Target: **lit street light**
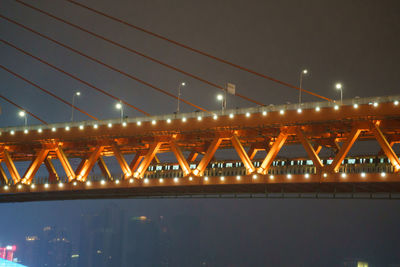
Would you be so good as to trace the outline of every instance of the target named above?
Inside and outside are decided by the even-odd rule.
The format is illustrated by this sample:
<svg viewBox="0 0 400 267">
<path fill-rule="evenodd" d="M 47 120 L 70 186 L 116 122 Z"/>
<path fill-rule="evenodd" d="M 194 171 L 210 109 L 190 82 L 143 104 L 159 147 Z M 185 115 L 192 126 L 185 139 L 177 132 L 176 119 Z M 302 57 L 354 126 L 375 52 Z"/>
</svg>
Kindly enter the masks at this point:
<svg viewBox="0 0 400 267">
<path fill-rule="evenodd" d="M 341 83 L 337 83 L 335 86 L 337 90 L 340 90 L 341 102 L 342 105 L 343 95 L 342 89 L 343 87 Z"/>
<path fill-rule="evenodd" d="M 178 96 L 177 109 L 177 113 L 181 112 L 180 111 L 180 103 L 181 91 L 181 87 L 185 86 L 186 84 L 187 83 L 183 82 L 179 84 L 178 89 Z"/>
<path fill-rule="evenodd" d="M 24 124 L 26 128 L 27 124 L 27 116 L 26 112 L 22 110 L 23 111 L 21 111 L 18 113 L 19 117 L 24 118 Z"/>
<path fill-rule="evenodd" d="M 222 109 L 223 111 L 226 107 L 226 102 L 224 96 L 222 94 L 218 94 L 217 96 L 217 100 L 220 101 L 221 101 Z"/>
<path fill-rule="evenodd" d="M 75 98 L 76 96 L 80 96 L 82 94 L 78 91 L 77 91 L 75 92 L 74 93 L 72 99 L 72 105 L 71 109 L 72 107 L 71 114 L 71 122 L 73 122 L 74 118 L 74 111 L 75 105 L 74 107 L 75 102 Z"/>
<path fill-rule="evenodd" d="M 303 76 L 308 74 L 308 70 L 306 69 L 305 69 L 301 71 L 300 75 L 299 88 L 302 89 L 302 86 Z M 299 90 L 299 109 L 302 101 L 301 97 L 302 99 L 302 90 Z"/>
<path fill-rule="evenodd" d="M 123 106 L 121 102 L 121 101 L 115 105 L 116 109 L 120 110 L 121 122 L 123 121 Z"/>
</svg>

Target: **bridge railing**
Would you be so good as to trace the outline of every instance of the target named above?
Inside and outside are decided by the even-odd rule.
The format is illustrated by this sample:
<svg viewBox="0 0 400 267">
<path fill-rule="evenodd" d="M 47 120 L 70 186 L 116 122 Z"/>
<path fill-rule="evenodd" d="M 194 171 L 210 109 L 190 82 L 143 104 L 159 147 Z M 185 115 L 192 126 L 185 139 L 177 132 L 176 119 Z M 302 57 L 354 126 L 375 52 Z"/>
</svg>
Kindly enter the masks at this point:
<svg viewBox="0 0 400 267">
<path fill-rule="evenodd" d="M 218 110 L 210 112 L 211 113 L 198 111 L 189 113 L 177 113 L 143 117 L 126 118 L 122 121 L 128 123 L 147 122 L 171 119 L 196 118 L 199 116 L 204 117 L 211 117 L 215 115 L 220 116 L 231 114 L 238 114 L 270 112 L 285 110 L 297 110 L 299 107 L 299 103 L 294 104 L 274 105 L 273 104 L 262 106 L 247 108 L 243 108 L 224 110 Z M 394 102 L 400 100 L 400 95 L 394 95 L 392 96 L 385 96 L 361 98 L 345 99 L 340 103 L 326 101 L 322 102 L 308 102 L 301 104 L 301 109 L 309 109 L 334 107 L 335 105 L 339 104 L 343 106 L 348 106 L 356 104 L 361 105 L 365 104 L 382 103 Z M 114 118 L 112 119 L 106 119 L 97 121 L 91 120 L 92 121 L 69 122 L 57 123 L 46 125 L 17 126 L 0 128 L 0 133 L 15 131 L 23 131 L 26 129 L 29 131 L 33 130 L 46 129 L 71 127 L 88 126 L 114 124 L 121 124 L 121 118 Z"/>
<path fill-rule="evenodd" d="M 395 171 L 393 167 L 390 163 L 384 162 L 386 163 L 374 163 L 352 164 L 345 164 L 340 167 L 339 172 L 342 173 L 392 173 Z M 313 166 L 305 165 L 296 165 L 294 166 L 274 166 L 269 169 L 268 175 L 305 174 L 315 174 L 317 169 Z M 204 176 L 229 176 L 246 175 L 246 169 L 243 167 L 234 167 L 230 168 L 207 168 L 204 173 Z M 180 178 L 185 176 L 182 170 L 163 170 L 159 171 L 150 171 L 146 172 L 144 178 L 152 179 L 161 178 L 167 179 Z M 32 180 L 34 184 L 40 184 L 67 183 L 69 178 L 65 177 L 59 177 L 59 180 L 49 180 L 49 177 L 36 177 Z M 88 176 L 87 181 L 100 181 L 106 179 L 102 174 L 93 174 Z M 111 173 L 111 180 L 119 180 L 124 179 L 120 173 Z"/>
</svg>

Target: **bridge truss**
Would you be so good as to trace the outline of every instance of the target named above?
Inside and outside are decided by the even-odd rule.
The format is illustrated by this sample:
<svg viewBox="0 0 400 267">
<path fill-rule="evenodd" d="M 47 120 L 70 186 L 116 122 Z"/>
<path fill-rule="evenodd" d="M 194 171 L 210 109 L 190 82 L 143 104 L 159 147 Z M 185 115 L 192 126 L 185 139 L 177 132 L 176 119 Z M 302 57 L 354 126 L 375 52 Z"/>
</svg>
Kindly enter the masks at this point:
<svg viewBox="0 0 400 267">
<path fill-rule="evenodd" d="M 38 126 L 1 128 L 0 160 L 5 163 L 9 176 L 1 167 L 0 176 L 3 185 L 0 189 L 0 201 L 24 201 L 56 199 L 174 196 L 186 196 L 260 194 L 267 195 L 285 193 L 307 194 L 368 193 L 400 193 L 400 161 L 393 148 L 394 143 L 400 143 L 400 96 L 346 100 L 341 103 L 324 102 L 304 104 L 301 108 L 297 105 L 272 106 L 210 112 L 199 112 L 117 120 L 92 121 Z M 347 173 L 339 168 L 355 142 L 375 140 L 380 144 L 382 154 L 390 161 L 390 171 L 378 172 Z M 282 147 L 300 143 L 313 163 L 314 171 L 300 174 L 296 173 L 272 174 L 269 169 Z M 245 169 L 245 174 L 239 175 L 209 176 L 204 173 L 214 159 L 216 150 L 226 151 L 235 149 Z M 160 153 L 172 152 L 183 173 L 182 177 L 147 177 L 148 168 Z M 104 157 L 115 157 L 121 169 L 121 178 L 113 177 L 104 161 Z M 319 154 L 322 147 L 327 147 L 336 152 L 330 164 L 323 164 Z M 45 184 L 35 181 L 35 175 L 43 163 L 50 174 Z M 100 166 L 104 179 L 97 181 L 90 179 L 90 172 L 96 163 Z M 254 164 L 255 156 L 259 150 L 265 150 L 266 155 L 257 168 Z M 62 178 L 53 166 L 53 161 L 60 161 L 66 176 Z M 27 170 L 17 170 L 16 161 L 31 161 Z M 70 162 L 71 157 L 81 159 L 80 164 L 74 169 Z M 135 154 L 130 163 L 124 157 L 128 154 Z M 195 169 L 190 168 L 190 163 L 196 163 Z M 185 151 L 191 154 L 187 157 L 183 156 Z"/>
</svg>

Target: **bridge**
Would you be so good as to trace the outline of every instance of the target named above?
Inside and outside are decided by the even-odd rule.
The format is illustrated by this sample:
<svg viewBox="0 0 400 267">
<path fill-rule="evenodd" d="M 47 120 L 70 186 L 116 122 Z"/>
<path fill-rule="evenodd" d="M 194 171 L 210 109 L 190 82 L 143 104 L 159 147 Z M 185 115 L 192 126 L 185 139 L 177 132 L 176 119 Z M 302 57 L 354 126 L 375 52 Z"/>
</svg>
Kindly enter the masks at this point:
<svg viewBox="0 0 400 267">
<path fill-rule="evenodd" d="M 146 197 L 205 197 L 209 196 L 288 197 L 346 197 L 397 198 L 400 191 L 400 161 L 393 149 L 393 145 L 400 142 L 400 95 L 392 96 L 343 100 L 340 104 L 332 102 L 320 102 L 306 103 L 300 111 L 297 104 L 204 112 L 198 112 L 119 119 L 1 128 L 1 161 L 6 164 L 10 177 L 1 169 L 2 186 L 0 190 L 0 202 L 92 198 Z M 379 143 L 381 150 L 363 160 L 352 158 L 349 152 L 355 142 L 364 142 L 374 140 Z M 282 147 L 300 144 L 309 158 L 279 160 L 277 156 Z M 121 169 L 120 174 L 111 174 L 104 161 L 105 157 L 115 157 Z M 239 157 L 240 161 L 226 161 L 222 166 L 214 156 L 217 150 L 229 157 L 234 150 Z M 176 162 L 156 163 L 157 155 L 169 152 L 175 156 Z M 336 154 L 326 160 L 319 157 L 320 149 L 326 147 Z M 34 176 L 43 163 L 49 174 L 47 178 L 41 179 Z M 23 172 L 16 167 L 15 161 L 30 161 L 29 167 Z M 102 171 L 101 177 L 89 175 L 96 162 Z M 66 175 L 57 174 L 52 161 L 59 161 Z M 82 159 L 75 170 L 70 162 L 71 157 Z M 125 158 L 130 154 L 134 154 L 133 160 L 129 164 Z M 256 157 L 260 151 L 265 151 L 265 157 Z M 300 167 L 292 161 L 307 163 Z"/>
<path fill-rule="evenodd" d="M 30 87 L 90 118 L 86 121 L 59 123 L 49 123 L 38 115 L 5 96 L 0 94 L 1 99 L 23 111 L 22 116 L 31 116 L 42 124 L 0 128 L 0 191 L 0 202 L 103 198 L 152 197 L 248 197 L 381 198 L 400 198 L 400 160 L 394 149 L 395 144 L 400 142 L 400 95 L 347 99 L 336 101 L 302 88 L 302 70 L 299 87 L 176 41 L 72 0 L 64 0 L 67 4 L 75 6 L 136 31 L 235 69 L 299 92 L 299 104 L 266 105 L 257 99 L 250 98 L 227 84 L 221 85 L 135 49 L 21 0 L 14 0 L 15 4 L 87 35 L 94 39 L 108 44 L 201 83 L 208 87 L 222 91 L 223 109 L 214 111 L 191 102 L 135 75 L 101 60 L 8 16 L 0 14 L 2 22 L 34 37 L 63 49 L 81 58 L 154 91 L 159 95 L 189 106 L 196 111 L 191 113 L 179 113 L 179 105 L 176 113 L 155 116 L 125 99 L 114 95 L 110 89 L 101 88 L 93 83 L 20 47 L 15 41 L 0 39 L 3 47 L 41 64 L 95 92 L 117 101 L 122 115 L 123 107 L 131 108 L 141 116 L 103 120 L 75 105 L 73 97 L 72 103 L 8 66 L 0 65 L 0 70 Z M 228 93 L 254 106 L 248 108 L 226 109 L 226 97 Z M 356 148 L 351 151 L 355 143 L 368 143 L 372 141 L 377 142 L 381 148 L 376 151 L 369 151 L 367 155 L 359 155 Z M 278 152 L 287 147 L 295 147 L 308 157 L 293 155 L 287 157 L 280 157 Z M 114 158 L 120 171 L 116 172 L 106 165 L 109 158 Z M 318 98 L 320 102 L 302 102 L 302 93 Z M 49 172 L 45 178 L 37 174 L 42 165 Z M 158 157 L 163 154 L 171 156 L 168 162 L 161 162 Z M 92 173 L 96 163 L 102 175 Z M 74 165 L 76 158 L 80 163 Z"/>
</svg>

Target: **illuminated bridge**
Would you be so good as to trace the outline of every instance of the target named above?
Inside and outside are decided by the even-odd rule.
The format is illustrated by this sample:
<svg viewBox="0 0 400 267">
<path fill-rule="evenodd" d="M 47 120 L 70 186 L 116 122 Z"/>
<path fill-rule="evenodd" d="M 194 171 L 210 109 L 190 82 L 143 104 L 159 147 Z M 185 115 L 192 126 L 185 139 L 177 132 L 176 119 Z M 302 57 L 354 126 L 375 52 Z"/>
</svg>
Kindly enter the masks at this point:
<svg viewBox="0 0 400 267">
<path fill-rule="evenodd" d="M 1 160 L 7 168 L 9 175 L 1 168 L 0 202 L 93 198 L 162 197 L 306 197 L 329 198 L 333 197 L 378 198 L 398 198 L 400 194 L 400 161 L 393 149 L 394 145 L 400 142 L 400 95 L 382 97 L 345 100 L 340 104 L 333 102 L 320 102 L 306 103 L 300 111 L 297 105 L 263 106 L 253 108 L 206 112 L 198 112 L 133 118 L 5 128 L 1 129 Z M 357 151 L 349 153 L 354 143 L 377 141 L 382 151 L 370 151 L 368 156 L 357 155 Z M 309 157 L 279 157 L 278 153 L 285 145 L 301 148 Z M 108 157 L 115 157 L 122 172 L 112 174 L 104 161 Z M 161 163 L 156 156 L 163 153 L 174 155 L 176 162 Z M 42 163 L 48 171 L 48 177 L 35 177 Z M 17 169 L 16 162 L 31 162 L 27 169 Z M 96 163 L 103 175 L 89 175 Z M 321 149 L 327 149 L 332 155 L 327 157 L 319 157 Z M 53 164 L 58 161 L 64 172 L 58 174 Z M 80 159 L 80 164 L 72 166 L 71 159 Z M 127 163 L 126 156 L 134 154 L 133 160 Z M 239 160 L 225 160 L 233 156 L 238 155 Z"/>
<path fill-rule="evenodd" d="M 51 124 L 7 96 L 0 94 L 1 99 L 18 108 L 26 126 L 0 129 L 0 202 L 96 198 L 165 197 L 306 197 L 329 198 L 353 197 L 368 198 L 398 198 L 400 194 L 400 161 L 394 150 L 400 141 L 400 95 L 369 98 L 358 98 L 336 101 L 302 88 L 302 78 L 308 71 L 302 69 L 298 87 L 172 39 L 73 0 L 65 0 L 63 4 L 71 8 L 82 9 L 94 16 L 101 16 L 104 23 L 113 22 L 112 27 L 119 25 L 174 48 L 181 49 L 221 65 L 296 91 L 299 95 L 299 104 L 277 105 L 266 105 L 260 100 L 244 95 L 251 92 L 230 83 L 220 84 L 190 71 L 182 66 L 174 65 L 107 36 L 101 32 L 105 27 L 97 25 L 91 29 L 59 16 L 46 7 L 40 8 L 35 1 L 14 0 L 13 3 L 27 14 L 44 17 L 50 23 L 62 24 L 67 39 L 82 39 L 83 33 L 100 47 L 107 45 L 110 56 L 113 48 L 148 62 L 186 79 L 199 83 L 201 90 L 211 89 L 221 91 L 222 110 L 211 111 L 181 97 L 180 90 L 184 83 L 180 81 L 178 96 L 158 85 L 158 81 L 146 80 L 126 65 L 127 71 L 117 66 L 119 58 L 112 65 L 100 56 L 84 53 L 93 49 L 83 41 L 81 48 L 74 47 L 49 33 L 45 25 L 30 25 L 24 17 L 12 12 L 0 15 L 4 28 L 12 26 L 12 35 L 0 40 L 4 54 L 11 53 L 22 60 L 17 64 L 8 62 L 0 63 L 0 71 L 46 97 L 46 112 L 61 112 L 58 105 L 68 106 L 73 112 L 80 112 L 92 120 L 87 121 Z M 99 87 L 96 82 L 87 80 L 75 70 L 71 72 L 60 63 L 55 63 L 37 54 L 36 38 L 40 43 L 41 51 L 61 49 L 79 60 L 79 64 L 92 64 L 156 94 L 152 104 L 162 103 L 167 98 L 178 103 L 177 113 L 153 116 L 146 110 L 149 106 L 135 90 L 134 104 L 122 97 L 117 97 L 115 89 Z M 53 72 L 99 95 L 112 99 L 121 111 L 121 119 L 100 120 L 73 102 L 79 92 L 71 91 L 72 103 L 61 97 L 61 90 L 47 89 L 42 84 Z M 256 107 L 226 110 L 227 94 Z M 16 68 L 20 66 L 33 71 L 32 61 L 46 69 L 37 81 L 32 73 L 25 75 Z M 302 93 L 318 98 L 321 102 L 303 103 Z M 126 119 L 123 115 L 124 107 L 142 115 Z M 190 106 L 194 113 L 180 113 L 180 103 Z M 27 126 L 28 115 L 43 124 Z M 367 153 L 352 145 L 367 142 Z M 282 148 L 294 151 L 282 157 Z M 370 142 L 379 144 L 379 149 L 374 150 Z M 37 108 L 33 99 L 27 105 Z M 337 83 L 336 87 L 342 94 L 342 85 Z M 98 174 L 93 171 L 97 164 L 99 169 Z M 195 99 L 204 104 L 207 99 Z M 6 94 L 18 88 L 9 88 Z M 23 44 L 20 40 L 33 40 Z M 219 81 L 230 78 L 220 76 Z M 115 166 L 108 164 L 112 158 Z M 79 33 L 79 38 L 70 29 Z M 59 105 L 52 103 L 49 99 L 56 101 Z"/>
</svg>

